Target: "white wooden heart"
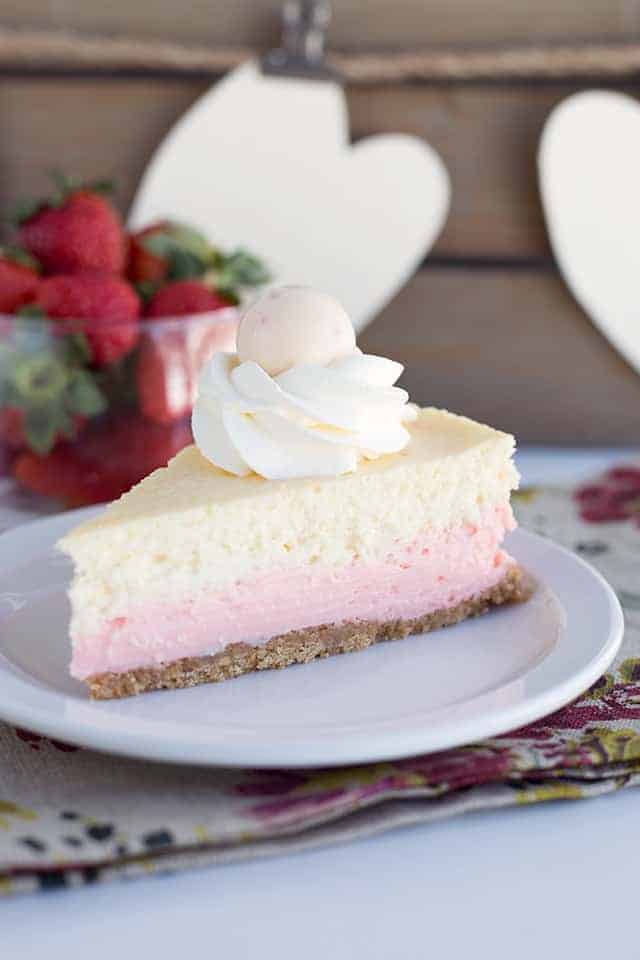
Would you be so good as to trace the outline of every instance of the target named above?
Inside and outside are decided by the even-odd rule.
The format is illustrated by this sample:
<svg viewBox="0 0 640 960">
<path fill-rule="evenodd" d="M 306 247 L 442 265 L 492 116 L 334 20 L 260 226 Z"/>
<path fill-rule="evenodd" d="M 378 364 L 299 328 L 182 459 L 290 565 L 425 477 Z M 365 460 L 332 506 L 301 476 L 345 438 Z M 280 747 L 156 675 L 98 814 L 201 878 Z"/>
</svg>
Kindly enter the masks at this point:
<svg viewBox="0 0 640 960">
<path fill-rule="evenodd" d="M 640 373 L 640 104 L 629 96 L 606 91 L 588 91 L 571 96 L 554 109 L 544 127 L 539 149 L 538 164 L 541 195 L 553 251 L 569 288 L 593 322 L 635 369 Z"/>
<path fill-rule="evenodd" d="M 346 104 L 343 90 L 333 84 L 264 77 L 252 61 L 233 71 L 196 102 L 168 133 L 149 163 L 132 206 L 130 225 L 136 228 L 164 216 L 192 222 L 221 244 L 246 246 L 267 259 L 278 282 L 306 283 L 333 293 L 346 306 L 359 332 L 405 282 L 437 238 L 446 217 L 450 197 L 449 178 L 440 157 L 427 143 L 407 135 L 370 136 L 350 147 Z"/>
</svg>

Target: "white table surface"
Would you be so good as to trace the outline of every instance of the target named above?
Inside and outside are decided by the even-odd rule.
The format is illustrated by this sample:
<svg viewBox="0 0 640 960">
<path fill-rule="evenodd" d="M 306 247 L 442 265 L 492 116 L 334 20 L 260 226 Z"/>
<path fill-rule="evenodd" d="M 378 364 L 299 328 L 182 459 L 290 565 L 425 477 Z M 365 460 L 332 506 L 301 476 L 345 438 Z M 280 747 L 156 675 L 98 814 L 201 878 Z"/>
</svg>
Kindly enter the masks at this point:
<svg viewBox="0 0 640 960">
<path fill-rule="evenodd" d="M 532 960 L 566 958 L 588 960 L 610 956 L 640 957 L 640 935 L 637 929 L 637 865 L 640 860 L 640 790 L 631 790 L 604 798 L 476 814 L 319 851 L 92 888 L 26 896 L 0 902 L 0 957 L 15 960 L 24 957 L 57 960 L 166 957 L 279 960 L 406 960 L 417 958 L 477 958 Z M 522 451 L 518 462 L 526 483 L 565 482 L 585 478 L 613 463 L 630 459 L 632 451 L 550 451 L 539 448 Z"/>
</svg>

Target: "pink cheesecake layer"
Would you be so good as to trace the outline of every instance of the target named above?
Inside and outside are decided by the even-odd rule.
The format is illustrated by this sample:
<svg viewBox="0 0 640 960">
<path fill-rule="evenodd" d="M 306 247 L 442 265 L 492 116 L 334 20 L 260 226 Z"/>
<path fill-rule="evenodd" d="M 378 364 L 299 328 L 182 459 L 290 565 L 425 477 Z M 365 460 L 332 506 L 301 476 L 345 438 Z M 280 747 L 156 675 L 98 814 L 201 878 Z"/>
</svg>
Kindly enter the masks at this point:
<svg viewBox="0 0 640 960">
<path fill-rule="evenodd" d="M 450 607 L 490 589 L 500 581 L 514 561 L 499 547 L 506 531 L 514 527 L 511 509 L 507 506 L 489 510 L 479 526 L 464 525 L 437 532 L 426 532 L 407 545 L 398 544 L 388 556 L 374 564 L 356 560 L 344 567 L 328 567 L 317 564 L 278 570 L 235 583 L 233 587 L 185 599 L 177 605 L 168 603 L 136 604 L 134 599 L 129 614 L 106 622 L 95 635 L 74 637 L 71 674 L 81 679 L 104 672 L 123 672 L 138 667 L 165 664 L 183 657 L 217 653 L 229 644 L 240 641 L 257 645 L 289 631 L 337 622 L 412 619 L 440 609 Z"/>
</svg>

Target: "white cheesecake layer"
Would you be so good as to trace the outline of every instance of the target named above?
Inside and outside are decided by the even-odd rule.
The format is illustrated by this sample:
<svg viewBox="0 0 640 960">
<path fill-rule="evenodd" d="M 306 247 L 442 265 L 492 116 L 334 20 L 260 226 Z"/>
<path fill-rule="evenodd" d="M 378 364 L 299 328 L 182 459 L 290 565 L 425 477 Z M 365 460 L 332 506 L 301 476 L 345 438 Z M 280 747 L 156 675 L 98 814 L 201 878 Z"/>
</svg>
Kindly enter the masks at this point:
<svg viewBox="0 0 640 960">
<path fill-rule="evenodd" d="M 126 615 L 140 600 L 182 601 L 207 591 L 220 591 L 261 572 L 306 566 L 342 567 L 356 560 L 374 564 L 400 543 L 412 542 L 421 532 L 479 523 L 488 508 L 504 506 L 519 478 L 511 462 L 513 437 L 445 411 L 426 409 L 408 426 L 412 440 L 401 452 L 361 464 L 355 473 L 329 478 L 274 481 L 252 476 L 240 478 L 223 472 L 204 459 L 195 447 L 185 449 L 164 469 L 156 471 L 94 519 L 75 529 L 61 541 L 60 548 L 73 559 L 76 571 L 71 591 L 73 637 L 96 632 L 104 621 Z"/>
</svg>

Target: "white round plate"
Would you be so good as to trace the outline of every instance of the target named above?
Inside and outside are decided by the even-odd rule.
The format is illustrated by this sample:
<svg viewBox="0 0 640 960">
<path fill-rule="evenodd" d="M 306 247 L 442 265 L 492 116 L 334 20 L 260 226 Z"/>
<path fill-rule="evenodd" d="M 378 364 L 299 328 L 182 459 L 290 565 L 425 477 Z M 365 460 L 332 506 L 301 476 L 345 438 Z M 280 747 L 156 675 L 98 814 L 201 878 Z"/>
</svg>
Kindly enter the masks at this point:
<svg viewBox="0 0 640 960">
<path fill-rule="evenodd" d="M 572 553 L 520 529 L 509 537 L 509 549 L 539 583 L 533 599 L 431 634 L 378 645 L 366 651 L 180 691 L 163 691 L 125 700 L 90 702 L 82 685 L 69 678 L 68 606 L 65 591 L 71 573 L 66 560 L 52 549 L 56 540 L 89 512 L 75 511 L 26 525 L 0 537 L 0 716 L 7 721 L 46 735 L 108 752 L 146 759 L 192 764 L 262 767 L 332 765 L 398 758 L 452 747 L 509 731 L 554 711 L 578 696 L 607 669 L 619 648 L 623 630 L 622 612 L 613 591 L 596 571 Z"/>
</svg>

